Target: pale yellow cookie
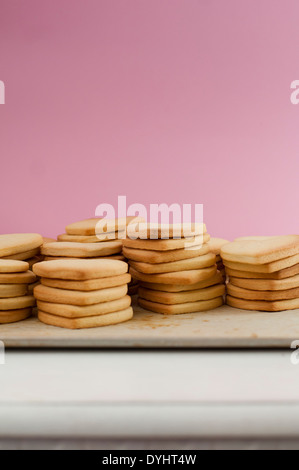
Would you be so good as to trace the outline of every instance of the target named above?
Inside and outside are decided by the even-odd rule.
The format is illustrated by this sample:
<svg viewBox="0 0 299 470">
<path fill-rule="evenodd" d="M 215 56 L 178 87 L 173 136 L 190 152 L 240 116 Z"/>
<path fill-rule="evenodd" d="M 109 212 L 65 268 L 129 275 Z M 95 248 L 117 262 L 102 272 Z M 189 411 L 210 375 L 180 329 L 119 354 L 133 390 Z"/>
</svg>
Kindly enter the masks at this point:
<svg viewBox="0 0 299 470">
<path fill-rule="evenodd" d="M 225 266 L 231 269 L 242 271 L 250 272 L 265 273 L 272 273 L 284 270 L 285 269 L 290 268 L 299 264 L 299 254 L 293 256 L 276 261 L 271 263 L 259 265 L 248 264 L 244 263 L 239 263 L 227 261 L 224 261 Z"/>
<path fill-rule="evenodd" d="M 184 238 L 190 237 L 201 236 L 207 232 L 206 226 L 202 223 L 170 224 L 156 224 L 150 223 L 141 222 L 137 223 L 132 223 L 128 226 L 127 230 L 127 234 L 128 238 L 134 239 L 153 240 L 163 239 Z"/>
<path fill-rule="evenodd" d="M 8 260 L 0 259 L 0 274 L 22 273 L 28 271 L 29 267 L 29 263 L 20 261 L 12 260 Z"/>
<path fill-rule="evenodd" d="M 101 303 L 88 306 L 76 306 L 64 304 L 58 304 L 40 301 L 37 301 L 37 306 L 39 310 L 50 314 L 68 318 L 80 318 L 92 316 L 107 315 L 105 314 L 114 313 L 120 311 L 125 310 L 130 307 L 131 303 L 131 298 L 127 295 L 117 300 L 115 300 Z"/>
<path fill-rule="evenodd" d="M 243 240 L 237 241 L 224 245 L 221 250 L 221 255 L 223 260 L 256 265 L 261 265 L 273 262 L 299 254 L 299 235 L 290 235 L 288 236 L 272 237 L 270 238 L 254 240 Z"/>
<path fill-rule="evenodd" d="M 227 284 L 227 291 L 229 295 L 237 298 L 244 299 L 253 300 L 272 301 L 294 299 L 299 299 L 299 288 L 290 289 L 286 290 L 272 291 L 257 291 L 246 289 L 232 285 L 233 284 Z"/>
<path fill-rule="evenodd" d="M 34 288 L 34 295 L 37 300 L 48 302 L 81 306 L 89 305 L 116 300 L 127 295 L 128 289 L 127 285 L 87 292 L 66 290 L 53 288 L 42 285 L 40 285 Z"/>
<path fill-rule="evenodd" d="M 84 281 L 74 281 L 55 279 L 41 278 L 41 284 L 49 287 L 61 289 L 80 291 L 84 291 L 86 292 L 98 290 L 125 285 L 131 281 L 131 274 L 123 274 L 123 275 Z"/>
<path fill-rule="evenodd" d="M 34 265 L 33 269 L 35 274 L 41 277 L 66 280 L 85 280 L 98 279 L 117 276 L 125 274 L 128 272 L 128 265 L 122 261 L 114 260 L 100 259 L 98 260 L 74 259 L 72 260 L 59 260 L 48 262 L 44 262 Z"/>
<path fill-rule="evenodd" d="M 137 217 L 125 217 L 127 218 L 111 219 L 104 219 L 96 218 L 88 219 L 68 225 L 66 228 L 66 232 L 68 235 L 72 235 L 89 236 L 103 233 L 120 232 L 125 230 L 128 225 L 135 222 L 143 221 L 144 219 Z"/>
<path fill-rule="evenodd" d="M 230 276 L 230 283 L 238 287 L 241 287 L 246 289 L 264 291 L 289 290 L 287 289 L 299 288 L 299 274 L 290 278 L 283 279 L 279 280 L 255 279 L 247 279 L 237 278 Z"/>
<path fill-rule="evenodd" d="M 97 260 L 114 259 L 115 260 L 125 261 L 126 259 L 124 256 L 119 254 L 119 255 L 102 256 L 98 257 L 91 257 L 95 260 Z M 44 258 L 43 256 L 43 261 L 65 260 L 79 259 L 77 258 L 79 257 L 72 257 L 56 256 L 58 257 L 50 256 L 45 256 Z M 91 259 L 91 258 L 80 258 L 81 259 Z"/>
<path fill-rule="evenodd" d="M 154 302 L 170 305 L 180 304 L 184 304 L 189 302 L 193 302 L 209 300 L 225 295 L 225 287 L 223 284 L 219 284 L 219 285 L 208 287 L 204 289 L 188 291 L 189 292 L 173 293 L 164 292 L 153 290 L 147 289 L 140 287 L 138 293 L 140 298 Z"/>
<path fill-rule="evenodd" d="M 82 318 L 72 319 L 61 317 L 54 315 L 49 314 L 41 311 L 38 312 L 38 317 L 40 321 L 48 325 L 64 328 L 71 329 L 76 329 L 95 328 L 105 326 L 113 325 L 127 321 L 131 320 L 133 317 L 133 310 L 131 306 L 125 310 L 117 312 L 104 315 L 94 316 Z"/>
<path fill-rule="evenodd" d="M 56 257 L 58 256 L 69 257 L 84 258 L 88 258 L 111 255 L 121 252 L 122 248 L 122 241 L 112 241 L 114 242 L 93 243 L 89 243 L 81 244 L 83 243 L 62 242 L 58 242 L 47 244 L 42 246 L 41 251 L 42 255 L 47 256 L 52 256 Z"/>
<path fill-rule="evenodd" d="M 10 298 L 6 298 L 0 299 L 0 309 L 1 311 L 5 311 L 21 309 L 27 308 L 36 306 L 35 305 L 35 298 L 32 296 L 27 295 L 27 296 L 18 297 Z"/>
<path fill-rule="evenodd" d="M 211 267 L 198 270 L 176 272 L 172 273 L 154 274 L 148 274 L 140 273 L 131 267 L 130 270 L 130 274 L 136 279 L 140 281 L 154 283 L 163 284 L 184 285 L 188 285 L 197 283 L 204 280 L 208 279 L 216 274 L 217 270 L 216 266 Z"/>
<path fill-rule="evenodd" d="M 149 274 L 168 273 L 201 269 L 210 267 L 216 265 L 216 256 L 211 253 L 207 253 L 209 254 L 194 258 L 166 263 L 153 264 L 130 261 L 130 266 L 139 272 Z"/>
<path fill-rule="evenodd" d="M 13 310 L 5 311 L 0 311 L 0 324 L 7 324 L 22 321 L 26 319 L 31 316 L 32 312 L 32 308 L 26 308 L 24 309 Z"/>
<path fill-rule="evenodd" d="M 156 251 L 137 249 L 123 247 L 123 254 L 129 259 L 135 261 L 154 264 L 161 263 L 165 263 L 183 260 L 193 258 L 199 256 L 205 255 L 209 253 L 209 248 L 207 243 L 201 246 L 195 246 L 191 248 L 166 251 Z"/>
<path fill-rule="evenodd" d="M 299 299 L 284 300 L 280 301 L 265 301 L 245 300 L 236 298 L 231 296 L 227 296 L 226 301 L 229 306 L 236 308 L 245 310 L 258 311 L 275 312 L 291 310 L 299 309 Z"/>
<path fill-rule="evenodd" d="M 158 240 L 132 240 L 128 238 L 123 240 L 123 245 L 129 248 L 154 251 L 166 251 L 182 249 L 190 249 L 194 247 L 202 246 L 210 241 L 210 234 L 204 234 L 203 236 L 193 237 L 180 239 Z"/>
<path fill-rule="evenodd" d="M 230 243 L 229 241 L 221 238 L 211 238 L 208 244 L 210 251 L 211 252 L 218 256 L 217 260 L 221 259 L 220 252 L 221 254 L 221 248 L 227 244 Z"/>
<path fill-rule="evenodd" d="M 218 272 L 213 276 L 205 280 L 194 284 L 188 285 L 184 285 L 162 284 L 157 284 L 146 282 L 140 282 L 140 286 L 148 289 L 165 292 L 182 292 L 195 290 L 202 289 L 218 284 L 223 283 L 222 275 Z"/>
<path fill-rule="evenodd" d="M 6 257 L 20 253 L 26 252 L 38 248 L 43 244 L 43 240 L 41 236 L 37 234 L 9 234 L 5 235 L 0 235 L 0 258 Z"/>
<path fill-rule="evenodd" d="M 96 243 L 106 241 L 106 242 L 113 241 L 120 239 L 121 240 L 125 238 L 125 231 L 121 232 L 117 232 L 107 233 L 96 235 L 87 236 L 81 235 L 74 235 L 62 234 L 57 237 L 57 240 L 61 242 L 65 242 L 86 243 Z"/>
<path fill-rule="evenodd" d="M 36 277 L 31 271 L 27 271 L 27 272 L 14 273 L 10 273 L 4 274 L 6 273 L 0 273 L 0 284 L 29 284 L 35 282 L 36 282 Z"/>
<path fill-rule="evenodd" d="M 37 248 L 32 250 L 5 257 L 3 257 L 3 259 L 7 259 L 24 261 L 34 257 L 40 253 L 40 248 Z"/>
<path fill-rule="evenodd" d="M 261 273 L 241 271 L 236 270 L 228 268 L 228 266 L 226 269 L 227 275 L 234 277 L 248 279 L 272 279 L 276 280 L 283 279 L 295 276 L 299 274 L 299 264 L 298 264 L 294 266 L 293 267 L 284 269 L 276 272 L 270 273 Z"/>
<path fill-rule="evenodd" d="M 0 298 L 9 298 L 25 296 L 28 292 L 28 285 L 24 284 L 0 284 Z"/>
<path fill-rule="evenodd" d="M 171 305 L 167 305 L 149 301 L 141 298 L 138 299 L 138 304 L 143 308 L 157 313 L 169 315 L 174 315 L 190 313 L 196 313 L 203 312 L 218 308 L 223 305 L 224 301 L 222 296 L 211 300 L 192 302 L 185 303 L 181 304 Z"/>
</svg>

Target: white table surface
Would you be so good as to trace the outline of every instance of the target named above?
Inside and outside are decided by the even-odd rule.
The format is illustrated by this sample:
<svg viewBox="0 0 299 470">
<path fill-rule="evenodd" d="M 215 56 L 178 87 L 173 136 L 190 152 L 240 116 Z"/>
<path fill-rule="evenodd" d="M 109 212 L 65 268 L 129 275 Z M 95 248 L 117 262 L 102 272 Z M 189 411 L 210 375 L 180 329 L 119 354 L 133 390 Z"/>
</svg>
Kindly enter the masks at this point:
<svg viewBox="0 0 299 470">
<path fill-rule="evenodd" d="M 7 350 L 6 355 L 6 365 L 0 365 L 0 439 L 15 438 L 116 438 L 169 438 L 299 438 L 299 366 L 291 363 L 291 351 L 171 351 L 77 351 Z"/>
</svg>

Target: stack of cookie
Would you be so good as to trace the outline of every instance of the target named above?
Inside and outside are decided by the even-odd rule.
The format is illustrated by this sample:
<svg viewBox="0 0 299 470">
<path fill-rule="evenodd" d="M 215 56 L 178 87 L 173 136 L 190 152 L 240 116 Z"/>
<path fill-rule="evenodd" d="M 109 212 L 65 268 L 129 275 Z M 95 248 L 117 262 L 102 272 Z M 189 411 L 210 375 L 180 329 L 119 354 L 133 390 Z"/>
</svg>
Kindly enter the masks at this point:
<svg viewBox="0 0 299 470">
<path fill-rule="evenodd" d="M 133 311 L 131 307 L 131 298 L 127 295 L 128 287 L 131 277 L 128 273 L 128 265 L 122 261 L 114 260 L 93 260 L 72 259 L 68 260 L 56 260 L 49 262 L 42 262 L 35 265 L 33 269 L 36 275 L 41 276 L 41 285 L 34 288 L 34 295 L 37 300 L 38 316 L 41 322 L 54 326 L 71 329 L 77 329 L 90 328 L 115 324 L 130 320 L 133 316 Z"/>
<path fill-rule="evenodd" d="M 17 322 L 27 318 L 32 314 L 32 309 L 35 305 L 35 300 L 33 296 L 28 294 L 28 285 L 36 280 L 35 276 L 29 269 L 28 263 L 16 260 L 0 259 L 0 324 Z"/>
<path fill-rule="evenodd" d="M 226 274 L 225 267 L 222 260 L 221 255 L 221 248 L 225 245 L 229 243 L 230 242 L 226 240 L 221 238 L 211 238 L 209 242 L 208 242 L 210 250 L 210 252 L 216 255 L 216 259 L 217 267 L 218 271 L 222 274 L 224 282 L 225 280 L 226 282 Z"/>
<path fill-rule="evenodd" d="M 44 244 L 41 251 L 47 261 L 58 259 L 77 258 L 86 258 L 90 259 L 105 258 L 120 260 L 125 260 L 122 254 L 122 240 L 125 236 L 127 225 L 136 218 L 129 217 L 121 219 L 101 219 L 97 218 L 84 220 L 67 226 L 65 234 L 59 235 L 57 243 Z"/>
<path fill-rule="evenodd" d="M 291 236 L 269 237 L 251 237 L 239 239 L 222 247 L 221 253 L 229 278 L 227 302 L 230 306 L 247 310 L 272 312 L 299 309 L 299 235 Z"/>
<path fill-rule="evenodd" d="M 222 305 L 225 289 L 221 273 L 217 272 L 216 257 L 210 250 L 208 243 L 210 237 L 206 232 L 206 227 L 202 224 L 166 226 L 141 224 L 135 227 L 131 225 L 128 231 L 128 238 L 124 240 L 123 252 L 130 264 L 130 273 L 133 278 L 140 281 L 139 296 L 138 301 L 140 306 L 153 312 L 165 314 L 176 314 L 189 313 L 210 310 Z"/>
</svg>

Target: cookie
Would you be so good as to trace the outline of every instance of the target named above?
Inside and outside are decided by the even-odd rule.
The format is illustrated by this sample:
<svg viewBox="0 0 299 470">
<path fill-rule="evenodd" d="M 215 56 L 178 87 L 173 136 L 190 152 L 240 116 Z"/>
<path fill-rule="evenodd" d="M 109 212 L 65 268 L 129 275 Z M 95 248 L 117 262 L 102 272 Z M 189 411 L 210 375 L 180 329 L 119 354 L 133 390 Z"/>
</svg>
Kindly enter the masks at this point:
<svg viewBox="0 0 299 470">
<path fill-rule="evenodd" d="M 78 329 L 93 328 L 112 325 L 124 322 L 133 319 L 133 310 L 131 306 L 125 310 L 120 311 L 104 315 L 95 316 L 73 319 L 66 318 L 46 313 L 39 310 L 38 313 L 38 317 L 40 321 L 48 325 L 64 328 L 71 329 Z"/>
<path fill-rule="evenodd" d="M 226 268 L 227 275 L 234 277 L 248 279 L 272 279 L 276 280 L 283 279 L 294 276 L 299 274 L 299 264 L 298 264 L 294 266 L 293 267 L 284 269 L 276 272 L 270 273 L 261 273 L 241 271 L 236 270 L 228 268 Z"/>
<path fill-rule="evenodd" d="M 128 295 L 116 300 L 115 300 L 92 305 L 88 306 L 75 306 L 63 304 L 58 304 L 45 302 L 41 301 L 37 301 L 37 306 L 39 310 L 50 314 L 59 316 L 67 318 L 80 318 L 92 316 L 107 315 L 105 314 L 114 313 L 120 311 L 125 310 L 131 306 L 131 299 Z"/>
<path fill-rule="evenodd" d="M 67 257 L 84 258 L 88 258 L 104 256 L 111 255 L 121 252 L 122 248 L 122 241 L 112 241 L 114 242 L 93 243 L 89 243 L 84 244 L 80 243 L 64 242 L 58 242 L 47 244 L 42 246 L 41 250 L 41 254 L 45 256 L 59 257 L 60 256 Z"/>
<path fill-rule="evenodd" d="M 29 284 L 35 282 L 36 282 L 36 276 L 30 271 L 26 272 L 14 273 L 10 273 L 4 274 L 6 273 L 0 273 L 0 284 Z"/>
<path fill-rule="evenodd" d="M 140 273 L 131 267 L 130 269 L 130 273 L 132 277 L 140 281 L 154 283 L 180 285 L 187 285 L 194 284 L 201 281 L 205 280 L 215 275 L 217 271 L 216 265 L 212 267 L 206 268 L 199 270 L 184 271 L 171 273 L 155 274 L 148 274 Z"/>
<path fill-rule="evenodd" d="M 195 290 L 202 289 L 218 284 L 223 283 L 222 275 L 218 272 L 213 276 L 205 280 L 194 284 L 188 285 L 184 285 L 162 284 L 155 284 L 147 282 L 140 282 L 140 286 L 148 289 L 165 292 L 182 292 Z"/>
<path fill-rule="evenodd" d="M 122 275 L 128 273 L 128 265 L 122 261 L 101 259 L 97 260 L 73 259 L 71 260 L 59 260 L 48 262 L 42 262 L 34 265 L 33 270 L 36 275 L 46 278 L 68 280 L 85 280 L 98 279 Z M 1 276 L 0 281 L 1 283 Z"/>
<path fill-rule="evenodd" d="M 255 279 L 245 279 L 237 278 L 230 276 L 230 283 L 237 287 L 241 287 L 246 289 L 264 291 L 289 290 L 287 289 L 299 288 L 299 275 L 297 275 L 292 277 L 284 279 L 279 280 Z"/>
<path fill-rule="evenodd" d="M 164 239 L 185 238 L 197 236 L 201 236 L 207 232 L 206 225 L 201 223 L 181 224 L 154 224 L 142 222 L 137 223 L 132 223 L 128 226 L 127 231 L 127 237 L 132 239 L 153 240 Z"/>
<path fill-rule="evenodd" d="M 221 250 L 221 255 L 223 260 L 256 265 L 266 264 L 299 254 L 299 235 L 290 235 L 288 236 L 284 236 L 255 240 L 242 240 L 233 242 L 223 246 Z"/>
<path fill-rule="evenodd" d="M 26 308 L 24 309 L 13 310 L 5 311 L 0 311 L 0 324 L 7 324 L 25 320 L 26 319 L 31 316 L 32 312 L 32 308 Z"/>
<path fill-rule="evenodd" d="M 210 251 L 211 252 L 218 256 L 218 260 L 221 260 L 221 255 L 220 257 L 221 249 L 222 247 L 231 242 L 228 242 L 230 241 L 220 238 L 211 238 L 208 244 Z"/>
<path fill-rule="evenodd" d="M 41 236 L 37 234 L 10 234 L 6 235 L 0 235 L 0 257 L 6 257 L 14 255 L 39 248 L 43 244 L 43 240 Z"/>
<path fill-rule="evenodd" d="M 37 248 L 32 250 L 20 253 L 13 255 L 11 255 L 7 257 L 3 257 L 3 259 L 19 260 L 24 261 L 36 256 L 37 255 L 40 253 L 40 248 Z"/>
<path fill-rule="evenodd" d="M 229 284 L 227 286 L 227 291 L 229 295 L 237 298 L 244 299 L 252 300 L 271 301 L 283 300 L 294 299 L 299 299 L 299 287 L 293 289 L 274 291 L 257 291 L 246 289 Z"/>
<path fill-rule="evenodd" d="M 92 257 L 92 259 L 97 260 L 112 259 L 117 260 L 124 261 L 127 259 L 122 255 L 120 254 L 118 255 L 103 256 L 97 257 Z M 74 260 L 78 259 L 78 257 L 74 257 L 54 256 L 45 256 L 44 258 L 43 256 L 43 261 L 65 260 L 70 260 L 74 259 Z M 79 258 L 82 259 L 91 259 L 89 258 Z"/>
<path fill-rule="evenodd" d="M 1 274 L 16 273 L 20 273 L 28 271 L 30 265 L 26 262 L 13 260 L 6 260 L 0 259 L 0 272 Z"/>
<path fill-rule="evenodd" d="M 290 268 L 299 264 L 299 254 L 277 261 L 270 263 L 262 265 L 255 265 L 226 261 L 224 261 L 225 266 L 231 269 L 234 269 L 240 271 L 252 272 L 263 273 L 273 273 L 279 271 L 281 271 L 285 269 Z"/>
<path fill-rule="evenodd" d="M 66 228 L 66 234 L 71 235 L 90 236 L 103 233 L 120 232 L 125 230 L 128 225 L 134 222 L 136 223 L 145 220 L 139 217 L 125 217 L 127 218 L 113 219 L 104 219 L 96 218 L 88 219 L 68 225 Z"/>
<path fill-rule="evenodd" d="M 222 284 L 202 289 L 179 293 L 171 293 L 152 290 L 143 288 L 139 288 L 139 297 L 143 299 L 162 304 L 172 305 L 179 304 L 185 304 L 183 303 L 202 301 L 214 299 L 221 296 L 225 295 L 225 286 Z"/>
<path fill-rule="evenodd" d="M 172 315 L 191 313 L 204 312 L 210 310 L 215 309 L 223 305 L 223 298 L 222 296 L 211 300 L 192 302 L 185 303 L 181 304 L 171 305 L 167 305 L 149 301 L 141 298 L 138 299 L 138 304 L 143 308 L 154 312 L 163 314 Z"/>
<path fill-rule="evenodd" d="M 131 280 L 130 274 L 122 274 L 122 275 L 104 278 L 91 280 L 81 281 L 76 281 L 53 279 L 41 278 L 41 284 L 49 287 L 61 289 L 81 291 L 85 291 L 86 292 L 120 286 L 128 284 Z"/>
<path fill-rule="evenodd" d="M 152 264 L 133 261 L 130 261 L 130 266 L 139 272 L 148 274 L 169 273 L 207 268 L 212 266 L 216 264 L 216 256 L 211 253 L 207 253 L 209 254 L 194 258 L 166 263 Z"/>
<path fill-rule="evenodd" d="M 132 240 L 128 238 L 123 240 L 123 246 L 129 248 L 154 251 L 168 251 L 172 250 L 185 249 L 201 246 L 206 243 L 210 240 L 210 235 L 206 234 L 202 236 L 196 237 L 192 237 L 185 239 L 154 240 Z"/>
<path fill-rule="evenodd" d="M 43 285 L 40 285 L 34 288 L 34 295 L 37 300 L 48 302 L 63 304 L 82 306 L 89 305 L 116 300 L 127 295 L 128 289 L 127 285 L 110 288 L 87 292 L 66 290 L 48 287 Z"/>
<path fill-rule="evenodd" d="M 3 298 L 9 298 L 25 296 L 27 294 L 28 290 L 28 285 L 24 284 L 0 284 L 0 299 Z"/>
<path fill-rule="evenodd" d="M 5 311 L 21 309 L 27 308 L 36 306 L 35 305 L 35 298 L 32 296 L 27 296 L 29 295 L 26 296 L 10 298 L 0 299 L 0 309 L 1 311 Z"/>
<path fill-rule="evenodd" d="M 245 300 L 236 298 L 231 296 L 227 296 L 226 301 L 229 306 L 234 307 L 240 309 L 255 311 L 277 312 L 281 311 L 294 310 L 299 308 L 299 299 L 295 299 L 278 301 L 265 301 Z"/>
<path fill-rule="evenodd" d="M 49 243 L 56 242 L 56 240 L 52 238 L 46 237 L 42 237 L 43 239 L 43 244 Z"/>
<path fill-rule="evenodd" d="M 209 253 L 209 248 L 207 243 L 200 246 L 195 246 L 191 248 L 166 251 L 156 251 L 137 249 L 123 247 L 123 255 L 130 260 L 154 264 L 161 263 L 165 263 L 183 260 L 193 258 L 199 256 L 205 255 Z"/>
<path fill-rule="evenodd" d="M 123 231 L 124 232 L 119 232 L 105 233 L 98 236 L 94 235 L 89 236 L 79 235 L 74 235 L 62 234 L 57 237 L 58 242 L 92 243 L 96 243 L 106 241 L 106 242 L 113 241 L 120 239 L 121 240 L 126 237 L 125 236 L 125 232 Z"/>
</svg>

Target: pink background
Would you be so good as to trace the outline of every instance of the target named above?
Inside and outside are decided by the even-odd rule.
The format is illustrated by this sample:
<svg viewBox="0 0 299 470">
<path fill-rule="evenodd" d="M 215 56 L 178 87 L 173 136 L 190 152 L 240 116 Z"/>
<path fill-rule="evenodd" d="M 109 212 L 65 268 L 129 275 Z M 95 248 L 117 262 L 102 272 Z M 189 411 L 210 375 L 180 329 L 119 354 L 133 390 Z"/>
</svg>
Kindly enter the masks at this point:
<svg viewBox="0 0 299 470">
<path fill-rule="evenodd" d="M 241 235 L 299 233 L 298 198 L 299 152 L 299 107 L 290 103 L 290 83 L 299 77 L 298 63 L 299 45 L 299 0 L 0 0 L 0 79 L 6 83 L 6 104 L 0 106 L 1 202 L 1 233 L 35 231 L 51 237 L 63 232 L 66 224 L 93 215 L 97 205 L 104 202 L 116 204 L 118 195 L 127 195 L 129 203 L 204 203 L 205 220 L 212 235 L 230 238 Z"/>
</svg>

